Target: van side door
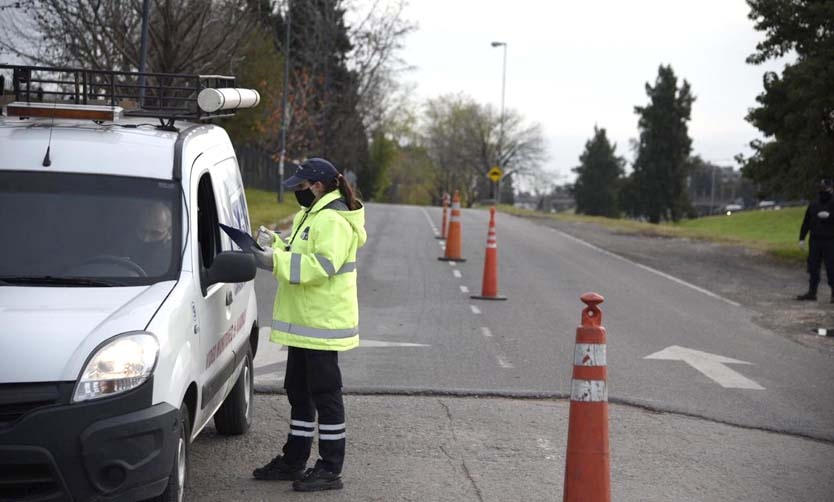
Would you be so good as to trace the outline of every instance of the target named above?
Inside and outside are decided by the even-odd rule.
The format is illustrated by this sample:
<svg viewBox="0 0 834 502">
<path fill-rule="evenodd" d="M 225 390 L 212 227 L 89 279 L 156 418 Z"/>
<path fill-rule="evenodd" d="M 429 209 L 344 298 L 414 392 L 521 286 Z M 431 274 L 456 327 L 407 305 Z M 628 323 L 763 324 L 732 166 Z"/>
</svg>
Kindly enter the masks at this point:
<svg viewBox="0 0 834 502">
<path fill-rule="evenodd" d="M 195 415 L 195 431 L 199 429 L 212 415 L 220 405 L 225 394 L 226 381 L 234 370 L 234 359 L 230 344 L 233 337 L 235 320 L 232 316 L 233 285 L 222 283 L 207 285 L 207 271 L 211 266 L 215 257 L 224 249 L 219 223 L 217 183 L 209 169 L 210 164 L 202 157 L 196 161 L 192 176 L 194 193 L 192 198 L 196 207 L 192 212 L 192 223 L 196 237 L 195 250 L 196 304 L 200 327 L 197 366 L 200 375 L 197 380 L 200 398 Z"/>
</svg>

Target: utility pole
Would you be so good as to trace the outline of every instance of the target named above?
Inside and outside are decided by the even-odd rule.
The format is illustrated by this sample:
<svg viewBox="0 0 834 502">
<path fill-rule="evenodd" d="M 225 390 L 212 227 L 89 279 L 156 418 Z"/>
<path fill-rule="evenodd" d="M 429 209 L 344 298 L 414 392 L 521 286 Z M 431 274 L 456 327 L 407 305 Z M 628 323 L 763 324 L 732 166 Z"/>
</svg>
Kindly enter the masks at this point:
<svg viewBox="0 0 834 502">
<path fill-rule="evenodd" d="M 279 177 L 278 202 L 283 202 L 284 189 L 283 185 L 284 175 L 284 167 L 286 152 L 286 133 L 288 121 L 288 110 L 287 105 L 289 81 L 290 59 L 290 43 L 291 21 L 291 0 L 287 0 L 287 8 L 285 18 L 284 65 L 284 71 L 282 95 L 282 113 L 281 136 L 280 154 L 279 163 Z"/>
<path fill-rule="evenodd" d="M 145 75 L 147 64 L 147 44 L 150 6 L 150 0 L 143 0 L 142 28 L 141 29 L 140 56 L 139 70 L 140 74 L 139 81 L 139 104 L 140 108 L 144 108 L 145 88 Z"/>
<path fill-rule="evenodd" d="M 503 60 L 502 83 L 500 115 L 500 124 L 498 146 L 498 159 L 497 163 L 499 168 L 503 169 L 501 163 L 504 135 L 504 113 L 505 95 L 506 73 L 507 49 L 507 43 L 503 42 L 493 41 L 491 44 L 492 47 L 503 47 Z M 496 205 L 500 204 L 501 192 L 501 178 L 496 183 Z"/>
</svg>

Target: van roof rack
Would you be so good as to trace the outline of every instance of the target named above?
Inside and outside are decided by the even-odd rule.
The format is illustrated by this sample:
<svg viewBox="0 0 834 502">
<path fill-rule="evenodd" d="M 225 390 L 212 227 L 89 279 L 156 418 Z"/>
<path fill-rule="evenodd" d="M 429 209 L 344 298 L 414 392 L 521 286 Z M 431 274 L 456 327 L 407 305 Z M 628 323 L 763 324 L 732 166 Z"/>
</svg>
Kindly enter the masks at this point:
<svg viewBox="0 0 834 502">
<path fill-rule="evenodd" d="M 7 114 L 24 117 L 41 116 L 51 117 L 86 118 L 98 121 L 115 121 L 122 115 L 128 117 L 142 117 L 159 119 L 163 127 L 172 128 L 176 120 L 203 120 L 233 116 L 236 109 L 222 109 L 207 111 L 198 105 L 198 96 L 204 89 L 235 89 L 236 78 L 232 76 L 113 71 L 88 69 L 0 64 L 0 70 L 12 70 L 12 84 L 15 102 L 7 105 Z"/>
</svg>

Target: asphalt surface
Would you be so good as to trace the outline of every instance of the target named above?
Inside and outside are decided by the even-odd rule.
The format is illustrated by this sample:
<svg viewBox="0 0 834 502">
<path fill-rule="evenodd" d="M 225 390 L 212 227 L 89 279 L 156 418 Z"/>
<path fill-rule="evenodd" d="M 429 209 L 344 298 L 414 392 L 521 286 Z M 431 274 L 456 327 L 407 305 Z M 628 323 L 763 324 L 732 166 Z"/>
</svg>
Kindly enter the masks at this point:
<svg viewBox="0 0 834 502">
<path fill-rule="evenodd" d="M 578 296 L 592 290 L 605 296 L 603 322 L 608 332 L 609 400 L 706 418 L 720 422 L 782 432 L 830 441 L 834 440 L 834 367 L 829 356 L 753 324 L 752 312 L 731 301 L 605 252 L 549 227 L 503 214 L 498 215 L 498 239 L 501 293 L 510 298 L 505 303 L 470 300 L 469 295 L 480 291 L 488 212 L 463 210 L 463 254 L 467 261 L 453 266 L 436 259 L 443 252 L 433 230 L 440 225 L 440 209 L 368 204 L 367 213 L 368 244 L 359 253 L 360 322 L 363 346 L 340 357 L 344 381 L 348 392 L 439 393 L 566 396 L 570 388 L 575 332 L 582 307 Z M 684 347 L 750 363 L 725 365 L 764 389 L 725 388 L 682 361 L 644 359 L 670 346 Z M 261 391 L 280 391 L 286 352 L 263 338 L 256 362 L 256 388 Z M 262 320 L 270 317 L 275 281 L 266 273 L 256 278 Z"/>
<path fill-rule="evenodd" d="M 251 470 L 274 457 L 286 437 L 289 415 L 285 396 L 257 395 L 255 426 L 245 437 L 217 436 L 211 426 L 191 446 L 191 481 L 186 501 L 363 501 L 492 502 L 561 500 L 567 435 L 568 403 L 562 400 L 548 400 L 399 396 L 348 396 L 345 401 L 348 420 L 347 456 L 343 474 L 344 490 L 313 494 L 293 492 L 288 482 L 262 482 L 251 479 Z M 629 406 L 610 405 L 611 476 L 612 501 L 768 501 L 816 502 L 829 501 L 834 493 L 834 477 L 830 475 L 834 445 L 785 435 L 735 427 L 677 415 L 656 413 Z"/>
</svg>

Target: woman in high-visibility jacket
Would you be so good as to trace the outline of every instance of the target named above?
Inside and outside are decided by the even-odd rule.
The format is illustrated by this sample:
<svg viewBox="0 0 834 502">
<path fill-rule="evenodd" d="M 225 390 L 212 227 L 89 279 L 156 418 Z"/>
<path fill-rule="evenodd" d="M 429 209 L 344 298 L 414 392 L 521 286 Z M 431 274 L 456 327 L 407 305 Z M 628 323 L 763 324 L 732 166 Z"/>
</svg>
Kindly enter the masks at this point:
<svg viewBox="0 0 834 502">
<path fill-rule="evenodd" d="M 266 241 L 272 241 L 272 248 L 264 252 L 253 249 L 260 267 L 272 270 L 278 282 L 270 341 L 289 347 L 284 384 L 291 407 L 290 431 L 282 452 L 266 465 L 253 471 L 255 479 L 272 480 L 293 480 L 293 488 L 299 492 L 342 488 L 341 473 L 345 451 L 345 424 L 341 374 L 338 364 L 338 352 L 354 348 L 359 344 L 356 252 L 366 241 L 363 206 L 354 196 L 351 188 L 330 162 L 319 158 L 306 160 L 284 185 L 293 191 L 302 208 L 295 217 L 289 239 L 286 243 L 272 235 Z M 319 457 L 313 469 L 304 470 L 310 454 L 316 422 L 318 411 Z"/>
</svg>

